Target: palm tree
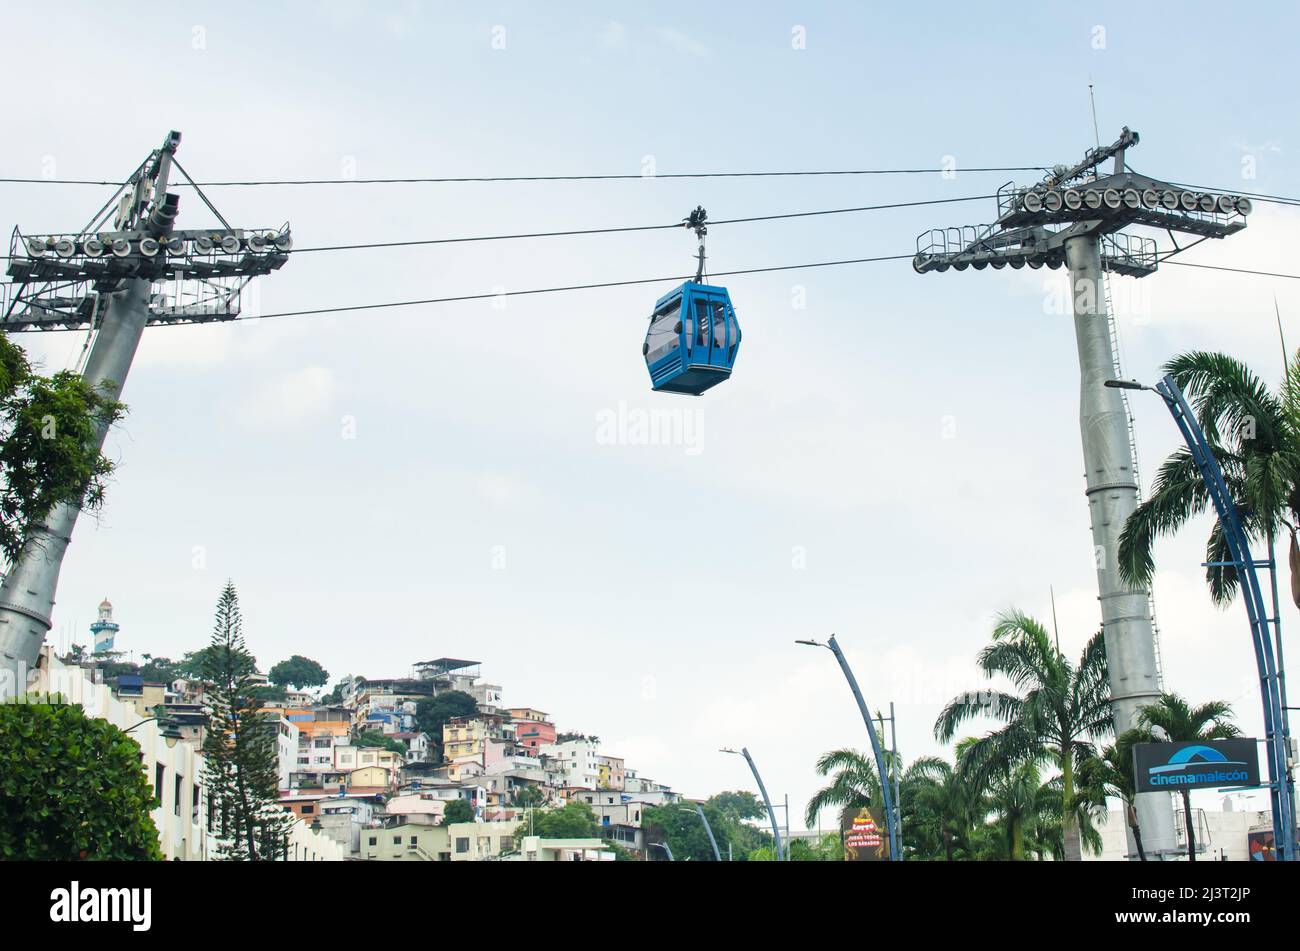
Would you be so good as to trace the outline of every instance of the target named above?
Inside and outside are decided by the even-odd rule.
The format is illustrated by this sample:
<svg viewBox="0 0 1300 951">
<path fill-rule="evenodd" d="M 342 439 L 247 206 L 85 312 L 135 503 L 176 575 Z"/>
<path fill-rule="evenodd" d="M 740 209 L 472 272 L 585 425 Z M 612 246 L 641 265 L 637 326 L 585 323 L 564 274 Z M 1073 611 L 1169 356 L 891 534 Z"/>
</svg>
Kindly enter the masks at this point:
<svg viewBox="0 0 1300 951">
<path fill-rule="evenodd" d="M 1250 537 L 1266 540 L 1271 556 L 1281 526 L 1289 528 L 1292 598 L 1300 607 L 1300 555 L 1295 532 L 1300 522 L 1300 352 L 1289 368 L 1280 393 L 1273 393 L 1245 364 L 1226 354 L 1198 351 L 1177 356 L 1164 367 L 1189 399 Z M 1134 587 L 1147 587 L 1154 570 L 1152 550 L 1156 536 L 1172 534 L 1209 506 L 1209 495 L 1187 448 L 1181 448 L 1162 464 L 1149 496 L 1128 519 L 1121 537 L 1118 558 L 1121 575 Z M 1214 601 L 1225 605 L 1234 598 L 1239 582 L 1221 527 L 1216 519 L 1207 542 L 1207 581 Z"/>
<path fill-rule="evenodd" d="M 808 828 L 814 827 L 822 809 L 838 807 L 840 818 L 859 809 L 868 807 L 881 798 L 880 780 L 872 757 L 855 750 L 845 748 L 825 752 L 818 760 L 815 767 L 818 775 L 825 777 L 834 773 L 830 784 L 816 792 L 806 806 L 805 821 Z"/>
<path fill-rule="evenodd" d="M 1038 767 L 1034 762 L 1025 762 L 1009 768 L 998 768 L 984 773 L 988 807 L 997 819 L 1004 837 L 1005 857 L 1013 861 L 1024 861 L 1026 852 L 1026 830 L 1040 831 L 1039 821 L 1047 800 Z M 1041 847 L 1035 835 L 1032 849 L 1041 853 Z"/>
<path fill-rule="evenodd" d="M 1125 817 L 1132 834 L 1140 862 L 1147 861 L 1135 807 L 1136 790 L 1131 747 L 1137 742 L 1145 742 L 1145 734 L 1139 730 L 1129 730 L 1119 736 L 1114 744 L 1108 745 L 1096 755 L 1080 762 L 1077 775 L 1078 799 L 1089 807 L 1101 810 L 1106 810 L 1107 797 L 1119 798 L 1124 805 Z"/>
<path fill-rule="evenodd" d="M 1061 771 L 1062 808 L 1060 818 L 1066 860 L 1081 859 L 1077 814 L 1071 805 L 1074 799 L 1074 769 L 1079 759 L 1094 753 L 1088 738 L 1102 737 L 1112 730 L 1104 642 L 1100 631 L 1089 640 L 1076 667 L 1068 661 L 1039 622 L 1018 610 L 1000 615 L 993 631 L 993 642 L 982 650 L 977 661 L 987 678 L 1004 675 L 1020 693 L 1015 694 L 994 690 L 968 692 L 951 700 L 937 719 L 933 732 L 941 742 L 951 741 L 961 723 L 985 715 L 1001 721 L 1004 727 L 961 747 L 958 768 L 982 786 L 981 775 L 993 771 L 1008 775 L 1021 764 L 1054 761 Z"/>
<path fill-rule="evenodd" d="M 972 836 L 977 817 L 987 814 L 987 806 L 951 764 L 937 757 L 923 757 L 914 761 L 907 769 L 901 781 L 902 821 L 905 842 L 915 856 L 928 859 L 939 858 L 952 862 L 959 854 L 967 859 L 974 855 Z"/>
<path fill-rule="evenodd" d="M 1146 731 L 1141 740 L 1148 742 L 1184 742 L 1209 741 L 1240 736 L 1240 730 L 1231 722 L 1232 714 L 1230 703 L 1222 701 L 1210 701 L 1193 708 L 1180 695 L 1166 693 L 1154 704 L 1139 709 L 1139 730 Z M 1189 861 L 1196 861 L 1194 832 L 1189 790 L 1181 789 L 1187 833 Z"/>
</svg>

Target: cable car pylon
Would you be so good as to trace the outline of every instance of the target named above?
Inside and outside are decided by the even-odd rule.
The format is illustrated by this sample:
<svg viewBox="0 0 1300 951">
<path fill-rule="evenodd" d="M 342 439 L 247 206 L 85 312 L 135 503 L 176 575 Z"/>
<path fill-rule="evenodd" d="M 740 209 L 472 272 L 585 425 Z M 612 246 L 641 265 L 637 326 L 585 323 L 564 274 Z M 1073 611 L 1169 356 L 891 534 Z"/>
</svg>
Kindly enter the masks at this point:
<svg viewBox="0 0 1300 951">
<path fill-rule="evenodd" d="M 146 325 L 233 320 L 239 316 L 242 289 L 253 277 L 270 273 L 286 263 L 292 240 L 287 223 L 275 229 L 242 230 L 231 227 L 174 158 L 182 135 L 172 130 L 80 232 L 57 235 L 22 235 L 16 227 L 11 240 L 8 272 L 16 289 L 0 314 L 0 330 L 11 332 L 87 328 L 94 337 L 83 362 L 82 379 L 109 397 L 119 398 Z M 0 584 L 0 700 L 24 691 L 28 672 L 36 666 L 51 620 L 61 565 L 79 514 L 78 505 L 61 504 L 30 531 L 23 550 Z M 188 232 L 174 229 L 180 196 L 167 190 L 173 169 L 183 175 L 221 226 Z M 102 448 L 108 425 L 97 427 L 96 446 Z"/>
<path fill-rule="evenodd" d="M 1252 206 L 1248 197 L 1193 191 L 1138 174 L 1126 165 L 1127 150 L 1139 143 L 1139 135 L 1125 126 L 1115 143 L 1089 150 L 1076 165 L 1057 165 L 1041 182 L 1025 188 L 1007 182 L 997 193 L 999 216 L 992 224 L 932 230 L 919 236 L 913 266 L 918 273 L 1006 267 L 1068 267 L 1081 377 L 1080 423 L 1099 595 L 1109 673 L 1114 725 L 1118 734 L 1136 725 L 1139 708 L 1157 701 L 1161 693 L 1149 591 L 1129 587 L 1120 574 L 1117 557 L 1120 534 L 1140 500 L 1126 406 L 1119 391 L 1104 385 L 1119 364 L 1110 335 L 1104 276 L 1107 271 L 1139 278 L 1155 272 L 1162 257 L 1153 238 L 1122 233 L 1134 224 L 1194 235 L 1200 240 L 1225 237 L 1243 229 Z M 1167 794 L 1143 793 L 1136 802 L 1143 839 L 1154 852 L 1176 852 L 1174 821 Z M 1113 158 L 1112 173 L 1098 174 L 1098 166 Z"/>
</svg>

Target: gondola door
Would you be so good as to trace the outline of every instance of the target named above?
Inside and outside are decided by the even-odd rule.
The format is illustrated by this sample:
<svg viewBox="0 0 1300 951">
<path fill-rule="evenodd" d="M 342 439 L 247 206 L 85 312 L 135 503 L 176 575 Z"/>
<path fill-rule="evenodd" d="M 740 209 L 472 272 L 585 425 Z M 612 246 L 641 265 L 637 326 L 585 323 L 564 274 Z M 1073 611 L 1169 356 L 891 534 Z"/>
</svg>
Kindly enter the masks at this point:
<svg viewBox="0 0 1300 951">
<path fill-rule="evenodd" d="M 690 349 L 690 364 L 697 366 L 708 366 L 712 364 L 711 356 L 713 331 L 712 324 L 712 303 L 707 294 L 696 288 L 692 292 L 690 336 L 689 341 Z"/>
</svg>

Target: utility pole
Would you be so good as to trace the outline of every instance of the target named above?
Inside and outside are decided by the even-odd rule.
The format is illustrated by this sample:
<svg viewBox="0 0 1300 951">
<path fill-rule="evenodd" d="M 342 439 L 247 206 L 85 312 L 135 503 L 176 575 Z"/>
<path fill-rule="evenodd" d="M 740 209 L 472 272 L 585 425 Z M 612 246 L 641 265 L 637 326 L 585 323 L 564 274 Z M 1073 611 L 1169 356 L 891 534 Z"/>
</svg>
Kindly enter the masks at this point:
<svg viewBox="0 0 1300 951">
<path fill-rule="evenodd" d="M 82 378 L 111 399 L 120 397 L 144 328 L 157 323 L 194 323 L 233 319 L 239 315 L 241 290 L 250 279 L 282 267 L 292 242 L 288 225 L 269 231 L 233 230 L 175 159 L 182 135 L 172 130 L 159 149 L 154 150 L 82 230 L 74 234 L 23 236 L 16 227 L 11 238 L 8 273 L 17 291 L 5 303 L 0 330 L 10 332 L 87 328 L 92 338 L 82 371 Z M 0 584 L 0 699 L 23 691 L 51 625 L 60 568 L 80 511 L 77 505 L 57 505 L 40 526 L 33 528 L 22 552 Z M 176 231 L 179 195 L 168 190 L 173 169 L 181 174 L 220 223 L 220 227 L 197 231 Z M 94 436 L 101 449 L 108 428 L 102 424 Z"/>
<path fill-rule="evenodd" d="M 1077 165 L 1058 165 L 1041 182 L 1025 189 L 1008 182 L 998 192 L 999 217 L 993 224 L 934 230 L 920 235 L 913 265 L 917 272 L 1013 267 L 1068 267 L 1080 371 L 1080 426 L 1100 604 L 1109 672 L 1113 719 L 1117 735 L 1135 725 L 1139 709 L 1157 700 L 1162 689 L 1150 591 L 1130 587 L 1121 579 L 1117 559 L 1120 534 L 1140 499 L 1130 412 L 1121 390 L 1105 388 L 1105 381 L 1120 375 L 1105 276 L 1109 272 L 1141 278 L 1156 271 L 1159 261 L 1190 247 L 1178 245 L 1174 232 L 1196 235 L 1198 241 L 1225 237 L 1244 228 L 1252 206 L 1248 198 L 1190 191 L 1130 171 L 1124 160 L 1128 149 L 1138 144 L 1139 135 L 1125 127 L 1114 144 L 1089 150 Z M 1154 852 L 1171 852 L 1176 846 L 1173 816 L 1167 794 L 1143 793 L 1136 804 L 1144 842 L 1150 842 Z M 1158 254 L 1155 239 L 1120 233 L 1129 224 L 1165 230 L 1174 242 L 1174 250 Z M 1099 176 L 1097 168 L 1113 158 L 1112 174 Z"/>
</svg>

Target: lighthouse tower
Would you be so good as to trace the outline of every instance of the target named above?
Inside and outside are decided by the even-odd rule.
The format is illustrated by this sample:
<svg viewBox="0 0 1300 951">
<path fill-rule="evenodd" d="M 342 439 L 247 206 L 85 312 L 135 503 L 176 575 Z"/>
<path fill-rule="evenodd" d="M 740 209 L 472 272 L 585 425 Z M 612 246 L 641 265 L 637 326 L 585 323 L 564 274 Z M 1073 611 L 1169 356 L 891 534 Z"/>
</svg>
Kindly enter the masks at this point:
<svg viewBox="0 0 1300 951">
<path fill-rule="evenodd" d="M 106 597 L 100 604 L 98 610 L 98 619 L 89 626 L 93 636 L 93 652 L 97 654 L 112 651 L 114 647 L 115 636 L 121 627 L 112 619 L 113 606 Z"/>
</svg>

